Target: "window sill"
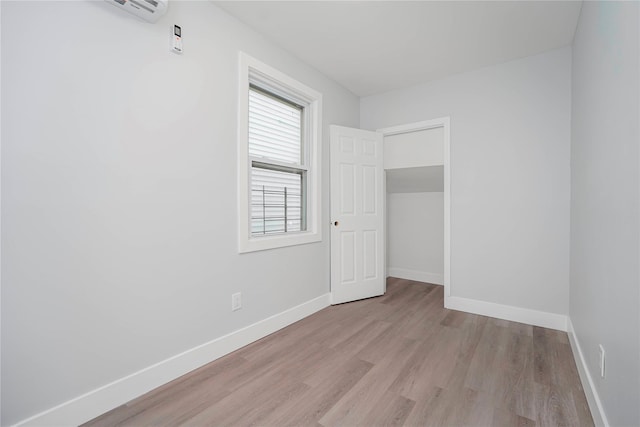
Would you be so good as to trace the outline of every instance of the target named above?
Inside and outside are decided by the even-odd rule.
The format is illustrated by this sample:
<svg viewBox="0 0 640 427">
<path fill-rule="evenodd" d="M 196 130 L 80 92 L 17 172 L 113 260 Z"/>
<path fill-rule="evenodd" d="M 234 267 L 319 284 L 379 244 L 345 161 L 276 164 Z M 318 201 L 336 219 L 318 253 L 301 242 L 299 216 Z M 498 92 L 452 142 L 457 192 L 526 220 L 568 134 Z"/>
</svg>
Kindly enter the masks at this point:
<svg viewBox="0 0 640 427">
<path fill-rule="evenodd" d="M 239 243 L 239 253 L 245 253 L 286 247 L 299 245 L 318 242 L 322 241 L 322 236 L 320 232 L 303 232 L 294 234 L 265 236 L 246 239 L 242 239 Z"/>
</svg>

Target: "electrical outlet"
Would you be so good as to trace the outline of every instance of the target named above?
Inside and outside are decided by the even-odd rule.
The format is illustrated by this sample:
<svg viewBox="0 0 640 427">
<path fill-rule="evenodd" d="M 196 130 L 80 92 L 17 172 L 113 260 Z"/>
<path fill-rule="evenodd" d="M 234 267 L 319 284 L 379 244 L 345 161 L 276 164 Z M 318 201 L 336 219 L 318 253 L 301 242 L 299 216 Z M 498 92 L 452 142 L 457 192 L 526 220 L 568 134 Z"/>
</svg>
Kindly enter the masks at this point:
<svg viewBox="0 0 640 427">
<path fill-rule="evenodd" d="M 242 308 L 241 293 L 239 292 L 237 293 L 232 294 L 232 311 L 234 311 L 238 310 Z"/>
<path fill-rule="evenodd" d="M 600 376 L 605 379 L 605 351 L 602 345 L 600 343 L 599 348 L 599 356 Z"/>
</svg>

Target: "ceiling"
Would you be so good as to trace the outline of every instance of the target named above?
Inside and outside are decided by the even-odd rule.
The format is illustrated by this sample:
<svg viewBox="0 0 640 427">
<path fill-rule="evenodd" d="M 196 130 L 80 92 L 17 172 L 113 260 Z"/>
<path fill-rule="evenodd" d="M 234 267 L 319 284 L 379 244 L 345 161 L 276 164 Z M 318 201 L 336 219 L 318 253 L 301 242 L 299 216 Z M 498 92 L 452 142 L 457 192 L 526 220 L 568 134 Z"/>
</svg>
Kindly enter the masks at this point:
<svg viewBox="0 0 640 427">
<path fill-rule="evenodd" d="M 359 96 L 365 96 L 410 86 L 451 75 L 539 53 L 571 44 L 581 7 L 580 1 L 283 1 L 214 1 L 219 6 L 290 52 Z"/>
</svg>

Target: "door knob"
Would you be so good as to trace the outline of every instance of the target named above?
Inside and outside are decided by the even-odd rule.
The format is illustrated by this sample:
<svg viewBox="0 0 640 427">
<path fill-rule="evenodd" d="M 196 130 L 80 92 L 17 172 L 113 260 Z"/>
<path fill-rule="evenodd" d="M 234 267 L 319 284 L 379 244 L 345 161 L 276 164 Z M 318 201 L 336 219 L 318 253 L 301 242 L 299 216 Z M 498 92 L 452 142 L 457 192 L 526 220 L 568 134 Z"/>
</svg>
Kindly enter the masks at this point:
<svg viewBox="0 0 640 427">
<path fill-rule="evenodd" d="M 337 227 L 339 224 L 339 223 L 340 222 L 336 221 L 332 224 Z"/>
</svg>

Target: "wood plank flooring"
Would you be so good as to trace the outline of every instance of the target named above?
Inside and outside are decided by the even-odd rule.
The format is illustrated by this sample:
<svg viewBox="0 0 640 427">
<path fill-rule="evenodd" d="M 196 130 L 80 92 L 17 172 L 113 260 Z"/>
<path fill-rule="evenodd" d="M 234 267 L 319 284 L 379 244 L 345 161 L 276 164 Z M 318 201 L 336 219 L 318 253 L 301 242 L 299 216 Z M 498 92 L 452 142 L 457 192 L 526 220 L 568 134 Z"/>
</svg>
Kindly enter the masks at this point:
<svg viewBox="0 0 640 427">
<path fill-rule="evenodd" d="M 89 422 L 84 426 L 339 426 L 589 426 L 593 424 L 566 334 L 552 330 L 444 309 L 442 286 L 390 278 L 385 296 L 327 308 L 290 326 L 171 382 Z"/>
</svg>

